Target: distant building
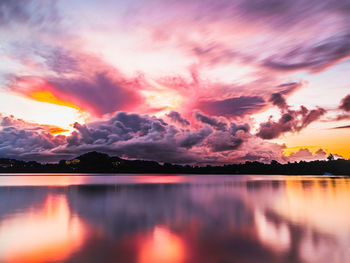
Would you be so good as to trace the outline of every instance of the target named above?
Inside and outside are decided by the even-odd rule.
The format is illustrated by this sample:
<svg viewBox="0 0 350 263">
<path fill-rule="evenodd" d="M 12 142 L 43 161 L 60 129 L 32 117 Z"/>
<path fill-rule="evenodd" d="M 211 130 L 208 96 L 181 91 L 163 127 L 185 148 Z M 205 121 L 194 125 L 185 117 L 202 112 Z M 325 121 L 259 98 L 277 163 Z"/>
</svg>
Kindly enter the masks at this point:
<svg viewBox="0 0 350 263">
<path fill-rule="evenodd" d="M 69 160 L 65 161 L 66 165 L 76 165 L 80 163 L 80 160 L 78 159 L 72 159 L 74 160 Z"/>
</svg>

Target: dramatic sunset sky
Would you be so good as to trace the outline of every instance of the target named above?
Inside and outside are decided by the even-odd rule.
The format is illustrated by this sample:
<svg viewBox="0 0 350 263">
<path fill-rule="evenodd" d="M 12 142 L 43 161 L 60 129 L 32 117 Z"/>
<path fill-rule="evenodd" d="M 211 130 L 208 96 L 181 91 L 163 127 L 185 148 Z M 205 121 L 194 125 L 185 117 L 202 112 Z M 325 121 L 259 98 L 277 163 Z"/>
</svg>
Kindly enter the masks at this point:
<svg viewBox="0 0 350 263">
<path fill-rule="evenodd" d="M 350 159 L 350 0 L 118 0 L 48 0 L 26 1 L 0 0 L 0 157 L 49 162 L 71 158 L 94 149 L 114 156 L 186 164 L 219 164 L 250 161 L 269 162 L 274 159 L 280 162 L 323 159 L 330 153 Z"/>
</svg>

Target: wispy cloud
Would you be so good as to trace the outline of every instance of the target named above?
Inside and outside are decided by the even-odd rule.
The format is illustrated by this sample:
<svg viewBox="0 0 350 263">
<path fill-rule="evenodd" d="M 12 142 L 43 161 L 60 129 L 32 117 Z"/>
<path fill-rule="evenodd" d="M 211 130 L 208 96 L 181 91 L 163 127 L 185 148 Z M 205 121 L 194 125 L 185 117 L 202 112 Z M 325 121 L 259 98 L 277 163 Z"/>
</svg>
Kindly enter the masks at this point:
<svg viewBox="0 0 350 263">
<path fill-rule="evenodd" d="M 221 163 L 250 160 L 269 161 L 273 159 L 283 161 L 282 146 L 267 140 L 278 138 L 287 142 L 289 138 L 321 120 L 338 121 L 350 119 L 350 98 L 348 94 L 349 81 L 346 75 L 350 50 L 349 2 L 345 1 L 319 0 L 240 0 L 234 1 L 194 0 L 106 1 L 90 1 L 86 2 L 30 0 L 22 2 L 5 0 L 0 2 L 0 96 L 11 95 L 26 99 L 27 106 L 23 112 L 23 120 L 2 116 L 0 155 L 24 157 L 31 155 L 38 159 L 44 156 L 71 156 L 91 150 L 98 150 L 131 158 L 142 158 L 181 163 Z M 43 114 L 48 103 L 67 107 L 87 116 L 84 123 L 79 119 L 70 123 L 71 134 L 54 136 L 64 127 L 50 127 L 45 123 L 34 124 L 32 116 Z M 329 82 L 337 86 L 327 99 L 318 96 L 321 89 L 330 89 Z M 334 129 L 348 129 L 340 122 Z M 33 105 L 33 101 L 41 102 L 42 108 Z M 311 97 L 304 103 L 303 93 Z M 257 114 L 265 114 L 264 119 L 258 119 Z M 58 114 L 51 118 L 67 118 Z M 338 99 L 332 102 L 333 92 Z M 6 108 L 0 104 L 0 113 Z M 20 139 L 24 133 L 29 139 Z M 29 108 L 32 114 L 26 114 Z"/>
</svg>

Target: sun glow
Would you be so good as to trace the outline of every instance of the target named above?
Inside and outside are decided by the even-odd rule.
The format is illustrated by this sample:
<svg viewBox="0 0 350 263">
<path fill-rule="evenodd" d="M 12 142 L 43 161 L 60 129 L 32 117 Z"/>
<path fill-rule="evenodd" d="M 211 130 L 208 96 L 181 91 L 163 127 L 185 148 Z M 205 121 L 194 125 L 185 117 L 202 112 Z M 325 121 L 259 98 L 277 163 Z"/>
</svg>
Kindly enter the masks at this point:
<svg viewBox="0 0 350 263">
<path fill-rule="evenodd" d="M 36 123 L 42 125 L 54 126 L 47 130 L 53 134 L 67 134 L 74 130 L 73 126 L 74 122 L 85 123 L 89 117 L 89 113 L 78 109 L 77 107 L 73 107 L 66 105 L 44 101 L 44 97 L 46 100 L 53 97 L 45 97 L 45 93 L 38 93 L 35 95 L 42 99 L 41 101 L 30 99 L 25 97 L 7 93 L 0 93 L 0 113 L 10 113 L 16 117 L 22 119 L 27 122 Z M 46 93 L 47 95 L 51 93 Z"/>
<path fill-rule="evenodd" d="M 179 108 L 181 104 L 182 100 L 182 96 L 179 94 L 173 91 L 168 90 L 165 90 L 161 91 L 144 91 L 143 93 L 146 98 L 146 103 L 148 104 L 150 108 L 154 108 L 158 109 L 156 113 L 155 114 L 156 116 L 160 116 L 172 110 L 175 110 Z"/>
<path fill-rule="evenodd" d="M 59 99 L 53 94 L 49 91 L 34 91 L 36 92 L 32 92 L 30 95 L 34 100 L 42 102 L 45 102 L 58 105 L 69 107 L 76 109 L 80 111 L 80 109 L 75 105 L 69 102 Z"/>
</svg>

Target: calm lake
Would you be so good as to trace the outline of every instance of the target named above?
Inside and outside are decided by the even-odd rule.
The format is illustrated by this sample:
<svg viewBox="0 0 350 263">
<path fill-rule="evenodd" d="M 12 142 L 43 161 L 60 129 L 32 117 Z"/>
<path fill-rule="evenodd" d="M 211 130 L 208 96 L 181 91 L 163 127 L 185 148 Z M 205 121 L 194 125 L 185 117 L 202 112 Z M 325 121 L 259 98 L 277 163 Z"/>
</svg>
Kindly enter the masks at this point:
<svg viewBox="0 0 350 263">
<path fill-rule="evenodd" d="M 178 263 L 183 262 L 206 263 L 292 262 L 343 263 L 350 262 L 350 179 L 343 177 L 312 177 L 253 175 L 181 175 L 55 176 L 17 176 L 0 176 L 0 262 L 73 262 Z"/>
</svg>

